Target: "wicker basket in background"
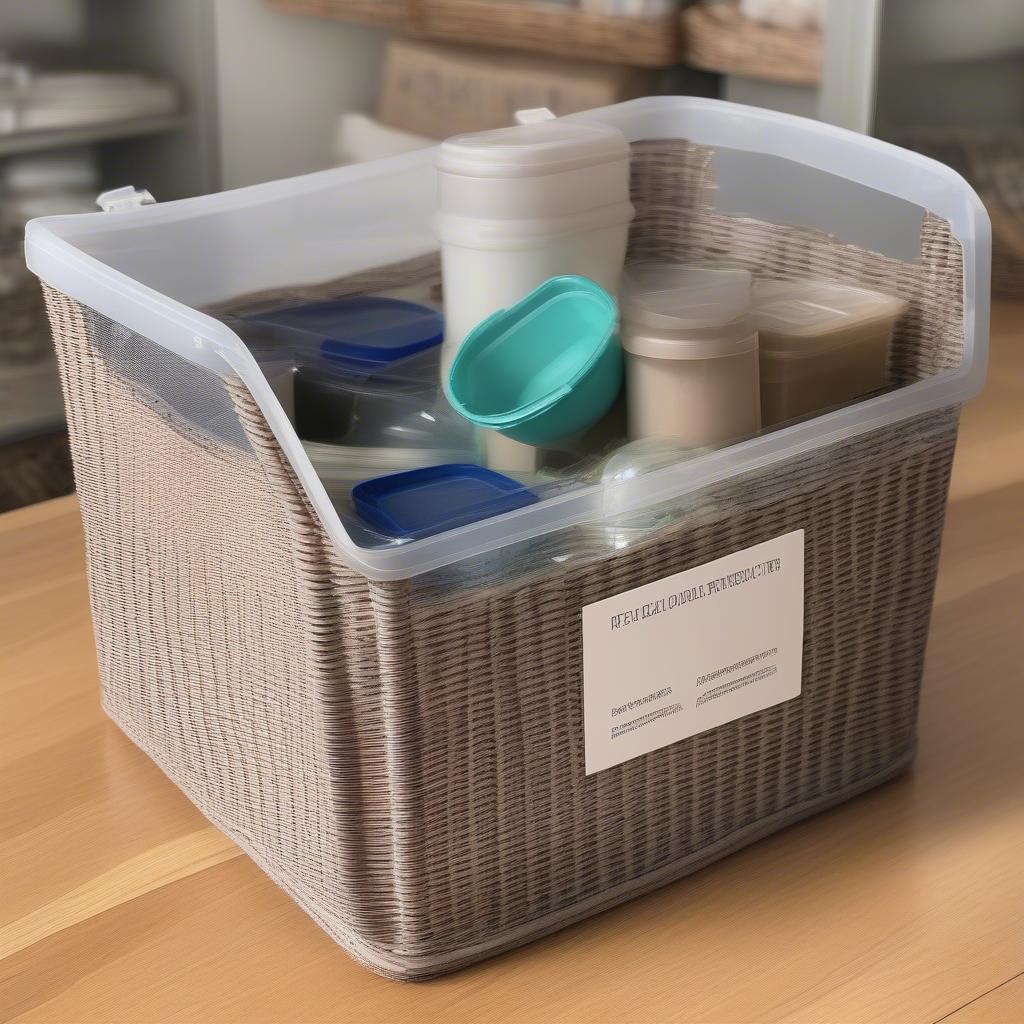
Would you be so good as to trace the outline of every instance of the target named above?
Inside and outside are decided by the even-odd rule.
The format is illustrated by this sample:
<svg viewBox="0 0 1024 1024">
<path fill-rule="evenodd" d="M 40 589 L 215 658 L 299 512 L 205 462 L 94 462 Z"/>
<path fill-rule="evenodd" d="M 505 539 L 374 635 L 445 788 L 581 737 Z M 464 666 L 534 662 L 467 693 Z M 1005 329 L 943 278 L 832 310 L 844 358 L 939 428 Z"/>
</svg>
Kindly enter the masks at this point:
<svg viewBox="0 0 1024 1024">
<path fill-rule="evenodd" d="M 267 0 L 272 7 L 283 12 L 328 16 L 355 23 L 392 25 L 413 36 L 491 48 L 516 49 L 577 59 L 608 61 L 638 67 L 669 67 L 679 61 L 679 22 L 675 13 L 652 18 L 606 16 L 554 4 L 516 2 L 512 0 L 385 0 L 380 4 L 367 0 Z"/>
<path fill-rule="evenodd" d="M 513 125 L 517 110 L 546 107 L 559 116 L 656 93 L 658 72 L 603 62 L 572 60 L 537 54 L 446 45 L 404 38 L 391 38 L 387 44 L 375 114 L 380 123 L 434 139 Z"/>
<path fill-rule="evenodd" d="M 798 85 L 815 85 L 820 81 L 822 64 L 822 33 L 814 29 L 786 29 L 760 24 L 742 16 L 737 2 L 697 3 L 685 8 L 680 15 L 682 45 L 680 59 L 691 67 L 721 73 Z"/>
</svg>

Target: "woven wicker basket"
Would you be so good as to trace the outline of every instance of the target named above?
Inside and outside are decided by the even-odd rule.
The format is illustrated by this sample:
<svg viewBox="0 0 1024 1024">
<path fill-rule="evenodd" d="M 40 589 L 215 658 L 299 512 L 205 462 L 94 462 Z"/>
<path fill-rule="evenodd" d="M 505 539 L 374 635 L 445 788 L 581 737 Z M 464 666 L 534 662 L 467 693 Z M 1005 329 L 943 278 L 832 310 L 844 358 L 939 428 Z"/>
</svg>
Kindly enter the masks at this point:
<svg viewBox="0 0 1024 1024">
<path fill-rule="evenodd" d="M 406 580 L 377 582 L 344 565 L 243 381 L 201 369 L 50 287 L 46 296 L 60 357 L 89 556 L 89 573 L 105 708 L 131 738 L 351 954 L 383 975 L 408 979 L 434 976 L 506 950 L 671 881 L 783 827 L 893 777 L 913 759 L 919 689 L 959 406 L 939 409 L 714 485 L 671 506 L 672 522 L 620 550 L 604 522 L 572 527 Z M 581 607 L 797 528 L 806 531 L 805 636 L 800 697 L 587 777 L 582 738 Z M 963 253 L 944 220 L 926 217 L 919 262 L 891 260 L 812 231 L 718 214 L 708 206 L 710 152 L 681 140 L 634 146 L 632 255 L 729 259 L 775 277 L 813 273 L 885 288 L 912 303 L 894 339 L 891 384 L 911 383 L 959 365 L 964 353 Z M 432 257 L 384 267 L 355 280 L 277 295 L 336 294 L 437 279 Z M 207 419 L 197 423 L 189 395 L 201 394 Z"/>
<path fill-rule="evenodd" d="M 763 25 L 744 17 L 740 12 L 738 3 L 697 4 L 685 8 L 680 16 L 682 28 L 681 60 L 690 67 L 721 73 L 798 85 L 815 85 L 820 81 L 822 61 L 822 37 L 820 31 L 809 29 L 795 30 Z"/>
<path fill-rule="evenodd" d="M 440 41 L 456 42 L 492 48 L 515 49 L 550 54 L 572 59 L 598 60 L 640 67 L 670 67 L 679 60 L 679 25 L 675 13 L 652 18 L 606 16 L 568 8 L 554 3 L 525 3 L 514 0 L 386 0 L 379 4 L 365 0 L 268 0 L 271 6 L 283 12 L 329 16 L 356 23 L 401 25 L 404 33 Z"/>
</svg>

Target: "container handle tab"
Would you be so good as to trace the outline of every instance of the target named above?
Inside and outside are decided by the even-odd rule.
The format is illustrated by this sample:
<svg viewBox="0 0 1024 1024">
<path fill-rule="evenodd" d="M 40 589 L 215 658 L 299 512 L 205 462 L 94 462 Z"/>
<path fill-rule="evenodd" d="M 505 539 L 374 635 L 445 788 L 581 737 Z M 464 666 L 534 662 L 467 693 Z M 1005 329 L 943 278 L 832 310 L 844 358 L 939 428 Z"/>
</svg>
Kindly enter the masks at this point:
<svg viewBox="0 0 1024 1024">
<path fill-rule="evenodd" d="M 137 189 L 133 186 L 129 185 L 101 192 L 96 199 L 96 204 L 106 213 L 137 209 L 145 205 L 155 204 L 156 200 L 147 189 Z"/>
</svg>

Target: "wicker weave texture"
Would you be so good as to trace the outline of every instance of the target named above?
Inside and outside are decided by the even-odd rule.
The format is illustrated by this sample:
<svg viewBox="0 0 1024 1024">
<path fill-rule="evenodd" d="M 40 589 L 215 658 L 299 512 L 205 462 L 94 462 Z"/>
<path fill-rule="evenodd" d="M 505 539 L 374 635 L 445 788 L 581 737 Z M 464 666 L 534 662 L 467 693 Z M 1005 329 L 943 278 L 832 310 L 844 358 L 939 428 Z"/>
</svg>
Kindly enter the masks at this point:
<svg viewBox="0 0 1024 1024">
<path fill-rule="evenodd" d="M 1019 298 L 1024 296 L 1024 131 L 999 131 L 957 128 L 926 128 L 911 131 L 898 141 L 954 168 L 970 182 L 983 200 L 992 222 L 992 289 L 994 294 Z"/>
<path fill-rule="evenodd" d="M 794 30 L 762 25 L 741 15 L 738 3 L 695 4 L 685 8 L 680 15 L 682 26 L 681 60 L 689 66 L 715 72 L 798 85 L 815 85 L 820 81 L 822 61 L 822 36 L 820 31 L 810 29 Z"/>
<path fill-rule="evenodd" d="M 715 210 L 714 152 L 709 148 L 682 141 L 641 142 L 633 146 L 632 193 L 637 212 L 631 228 L 629 258 L 719 262 L 746 267 L 759 276 L 777 279 L 826 278 L 867 287 L 904 298 L 909 304 L 908 314 L 899 321 L 890 351 L 889 378 L 893 385 L 907 384 L 959 366 L 963 358 L 963 253 L 947 224 L 929 213 L 923 217 L 920 262 L 905 262 L 841 242 L 832 235 L 802 227 L 771 224 L 750 218 L 720 213 Z"/>
<path fill-rule="evenodd" d="M 90 585 L 106 708 L 136 742 L 343 946 L 380 973 L 403 978 L 430 977 L 516 945 L 671 880 L 816 810 L 835 804 L 903 769 L 913 754 L 918 693 L 958 410 L 936 412 L 708 489 L 656 510 L 662 528 L 645 528 L 641 519 L 594 523 L 405 582 L 371 583 L 340 563 L 249 392 L 237 380 L 217 381 L 247 443 L 228 444 L 173 411 L 117 365 L 125 329 L 49 289 L 47 297 L 60 356 L 87 541 Z M 802 696 L 590 777 L 582 769 L 581 606 L 795 529 L 806 530 L 806 620 Z M 636 150 L 634 251 L 721 251 L 772 266 L 825 266 L 861 279 L 876 274 L 877 257 L 804 231 L 716 218 L 705 206 L 708 154 L 684 143 L 649 143 Z M 959 293 L 947 290 L 959 251 L 939 223 L 928 224 L 922 262 L 888 267 L 889 278 L 920 308 L 896 341 L 899 374 L 922 375 L 958 361 Z M 396 283 L 437 270 L 427 261 L 395 269 Z"/>
<path fill-rule="evenodd" d="M 640 67 L 670 67 L 679 60 L 679 28 L 676 14 L 650 18 L 606 16 L 552 4 L 520 2 L 516 0 L 384 0 L 379 4 L 371 0 L 267 0 L 273 8 L 284 12 L 328 16 L 357 23 L 397 25 L 408 35 L 491 48 L 514 49 L 578 59 L 596 60 Z"/>
<path fill-rule="evenodd" d="M 678 23 L 674 15 L 652 18 L 604 16 L 556 5 L 524 4 L 515 0 L 413 0 L 413 30 L 429 38 L 462 42 L 473 45 L 519 49 L 577 59 L 582 58 L 607 61 L 641 67 L 668 67 L 678 61 Z"/>
</svg>

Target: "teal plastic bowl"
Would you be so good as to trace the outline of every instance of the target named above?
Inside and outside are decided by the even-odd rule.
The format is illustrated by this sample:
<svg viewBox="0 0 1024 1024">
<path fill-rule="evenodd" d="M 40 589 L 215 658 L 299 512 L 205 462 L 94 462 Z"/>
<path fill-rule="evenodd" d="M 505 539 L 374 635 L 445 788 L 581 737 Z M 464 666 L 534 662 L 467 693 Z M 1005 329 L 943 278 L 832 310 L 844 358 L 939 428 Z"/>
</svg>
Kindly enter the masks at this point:
<svg viewBox="0 0 1024 1024">
<path fill-rule="evenodd" d="M 476 425 L 497 431 L 512 439 L 539 447 L 585 430 L 606 414 L 620 392 L 623 374 L 623 356 L 616 329 L 616 305 L 611 296 L 591 280 L 577 275 L 551 278 L 509 309 L 494 313 L 475 327 L 461 345 L 449 373 L 449 396 L 455 409 Z"/>
</svg>

